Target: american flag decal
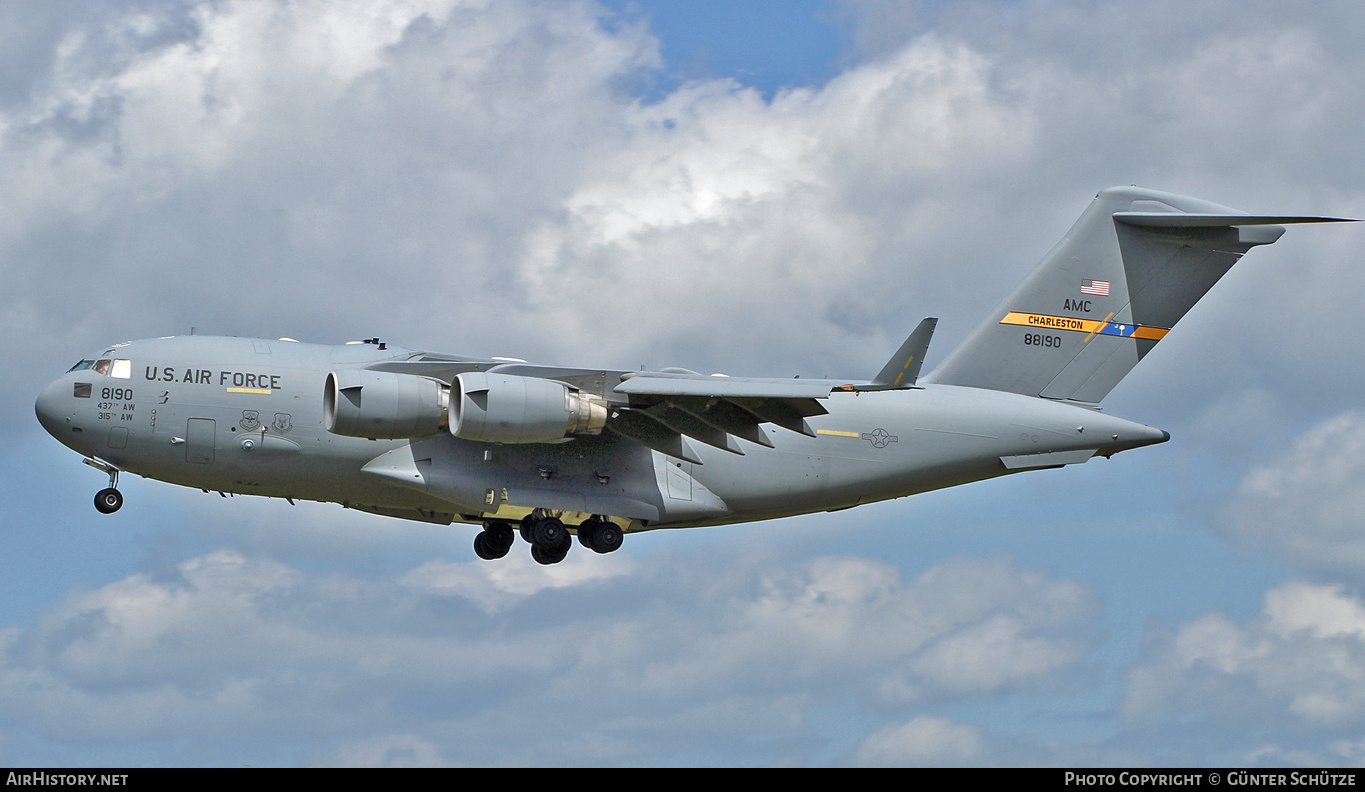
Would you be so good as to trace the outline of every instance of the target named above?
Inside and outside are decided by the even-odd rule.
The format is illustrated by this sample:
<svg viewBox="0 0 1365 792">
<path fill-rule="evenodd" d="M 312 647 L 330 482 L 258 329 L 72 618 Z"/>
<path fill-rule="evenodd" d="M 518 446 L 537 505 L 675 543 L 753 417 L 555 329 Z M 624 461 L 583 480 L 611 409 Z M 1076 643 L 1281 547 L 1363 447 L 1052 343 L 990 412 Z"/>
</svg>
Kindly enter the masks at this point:
<svg viewBox="0 0 1365 792">
<path fill-rule="evenodd" d="M 1110 282 L 1105 280 L 1093 280 L 1087 279 L 1082 281 L 1080 291 L 1083 294 L 1099 296 L 1110 296 Z"/>
</svg>

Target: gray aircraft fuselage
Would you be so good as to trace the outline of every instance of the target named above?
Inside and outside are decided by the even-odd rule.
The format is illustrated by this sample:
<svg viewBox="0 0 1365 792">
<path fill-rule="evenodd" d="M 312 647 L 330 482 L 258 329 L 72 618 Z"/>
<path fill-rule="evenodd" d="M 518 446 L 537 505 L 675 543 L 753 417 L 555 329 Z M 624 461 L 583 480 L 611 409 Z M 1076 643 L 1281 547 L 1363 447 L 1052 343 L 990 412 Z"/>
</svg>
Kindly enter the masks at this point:
<svg viewBox="0 0 1365 792">
<path fill-rule="evenodd" d="M 133 342 L 109 349 L 93 360 L 126 361 L 118 378 L 89 368 L 69 372 L 51 384 L 36 401 L 39 420 L 52 435 L 77 452 L 141 476 L 212 491 L 331 502 L 418 519 L 480 521 L 497 510 L 482 502 L 454 502 L 366 468 L 374 460 L 415 447 L 441 464 L 467 469 L 473 481 L 465 489 L 476 494 L 510 487 L 564 494 L 580 489 L 650 504 L 660 511 L 657 520 L 632 520 L 631 530 L 740 522 L 849 507 L 1041 467 L 1050 467 L 1166 440 L 1165 432 L 1074 405 L 985 389 L 935 385 L 909 390 L 831 393 L 826 414 L 807 419 L 815 437 L 765 424 L 773 448 L 746 442 L 743 456 L 703 445 L 695 446 L 703 464 L 670 457 L 609 433 L 557 443 L 505 444 L 473 442 L 446 435 L 392 440 L 346 437 L 327 432 L 323 422 L 323 388 L 329 372 L 427 356 L 368 343 L 328 346 L 276 340 L 188 336 Z M 450 363 L 468 370 L 492 368 L 499 360 Z M 622 372 L 602 372 L 609 383 Z"/>
</svg>

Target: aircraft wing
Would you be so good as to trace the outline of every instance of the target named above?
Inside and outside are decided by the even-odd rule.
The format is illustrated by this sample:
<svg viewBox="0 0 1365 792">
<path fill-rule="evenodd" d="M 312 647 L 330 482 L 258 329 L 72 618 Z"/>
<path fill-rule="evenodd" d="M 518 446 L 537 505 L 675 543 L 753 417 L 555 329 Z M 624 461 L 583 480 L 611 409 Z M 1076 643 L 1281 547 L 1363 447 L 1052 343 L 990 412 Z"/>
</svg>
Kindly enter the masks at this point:
<svg viewBox="0 0 1365 792">
<path fill-rule="evenodd" d="M 774 447 L 761 425 L 768 423 L 811 437 L 817 436 L 805 419 L 828 413 L 820 403 L 834 391 L 865 391 L 913 388 L 937 319 L 924 319 L 873 381 L 852 383 L 828 380 L 710 376 L 682 369 L 633 372 L 586 369 L 418 353 L 406 359 L 378 362 L 367 367 L 375 370 L 416 375 L 450 382 L 463 373 L 477 372 L 556 381 L 569 388 L 602 398 L 610 412 L 605 429 L 665 454 L 702 464 L 687 442 L 689 438 L 738 455 L 745 454 L 736 437 L 764 446 Z"/>
<path fill-rule="evenodd" d="M 831 381 L 769 378 L 710 377 L 689 371 L 626 372 L 553 366 L 418 353 L 405 360 L 384 361 L 366 366 L 373 370 L 415 375 L 450 382 L 462 373 L 482 371 L 489 373 L 555 381 L 605 400 L 612 412 L 605 429 L 657 451 L 701 464 L 685 437 L 743 456 L 736 437 L 769 447 L 773 445 L 760 426 L 766 422 L 812 437 L 816 435 L 804 419 L 827 412 L 817 401 L 828 397 L 833 389 L 851 390 L 853 386 Z"/>
<path fill-rule="evenodd" d="M 622 374 L 605 370 L 531 364 L 527 363 L 418 353 L 408 359 L 383 361 L 365 366 L 370 370 L 426 377 L 449 384 L 460 374 L 471 372 L 487 372 L 558 381 L 577 389 L 599 394 L 603 393 L 605 383 L 616 381 Z"/>
</svg>

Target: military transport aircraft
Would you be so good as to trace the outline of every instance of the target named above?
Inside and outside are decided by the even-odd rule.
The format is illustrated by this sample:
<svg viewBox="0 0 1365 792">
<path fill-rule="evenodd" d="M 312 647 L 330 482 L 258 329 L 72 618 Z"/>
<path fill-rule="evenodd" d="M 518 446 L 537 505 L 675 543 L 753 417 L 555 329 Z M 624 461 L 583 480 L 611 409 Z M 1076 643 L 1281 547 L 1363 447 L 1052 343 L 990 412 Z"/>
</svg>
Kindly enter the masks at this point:
<svg viewBox="0 0 1365 792">
<path fill-rule="evenodd" d="M 1276 241 L 1290 223 L 1333 222 L 1339 218 L 1251 215 L 1190 197 L 1132 187 L 1102 190 L 1065 237 L 1008 297 L 930 374 L 919 372 L 937 320 L 925 318 L 872 380 L 856 381 L 705 376 L 689 370 L 623 371 L 539 365 L 518 360 L 472 358 L 406 350 L 372 339 L 335 346 L 232 337 L 181 336 L 116 344 L 74 366 L 39 395 L 35 409 L 44 429 L 110 477 L 94 504 L 104 514 L 121 508 L 118 474 L 127 472 L 207 491 L 332 502 L 381 515 L 432 522 L 483 524 L 473 548 L 485 560 L 506 556 L 519 532 L 537 562 L 548 565 L 565 559 L 574 533 L 582 545 L 601 554 L 618 549 L 625 533 L 760 520 L 844 508 L 1024 471 L 1054 468 L 1168 440 L 1169 433 L 1099 412 L 1098 403 L 1247 250 Z"/>
</svg>

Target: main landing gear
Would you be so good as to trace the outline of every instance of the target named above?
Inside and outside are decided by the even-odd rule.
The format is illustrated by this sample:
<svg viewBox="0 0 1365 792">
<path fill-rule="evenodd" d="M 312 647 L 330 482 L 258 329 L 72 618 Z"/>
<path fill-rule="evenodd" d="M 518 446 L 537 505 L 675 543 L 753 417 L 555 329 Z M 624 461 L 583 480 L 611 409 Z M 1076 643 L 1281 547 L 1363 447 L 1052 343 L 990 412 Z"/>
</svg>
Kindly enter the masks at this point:
<svg viewBox="0 0 1365 792">
<path fill-rule="evenodd" d="M 567 526 L 558 518 L 550 515 L 533 512 L 522 519 L 515 531 L 509 522 L 502 520 L 486 520 L 484 529 L 474 539 L 474 550 L 481 559 L 492 560 L 506 556 L 515 540 L 516 532 L 531 546 L 531 554 L 534 560 L 543 565 L 554 564 L 564 560 L 572 544 L 572 537 Z M 595 515 L 576 527 L 580 544 L 598 553 L 608 553 L 619 549 L 623 540 L 623 533 L 620 527 L 603 516 Z"/>
<path fill-rule="evenodd" d="M 515 540 L 514 531 L 506 521 L 487 521 L 484 529 L 474 538 L 474 550 L 481 559 L 492 560 L 506 556 Z"/>
<path fill-rule="evenodd" d="M 104 514 L 110 514 L 119 510 L 123 504 L 124 497 L 117 489 L 117 484 L 119 469 L 101 460 L 95 460 L 85 459 L 85 463 L 109 475 L 109 486 L 101 490 L 95 495 L 94 501 L 95 509 Z"/>
<path fill-rule="evenodd" d="M 578 539 L 583 546 L 601 554 L 610 553 L 620 548 L 623 540 L 623 532 L 616 524 L 608 520 L 595 516 L 580 525 L 578 529 Z"/>
</svg>

